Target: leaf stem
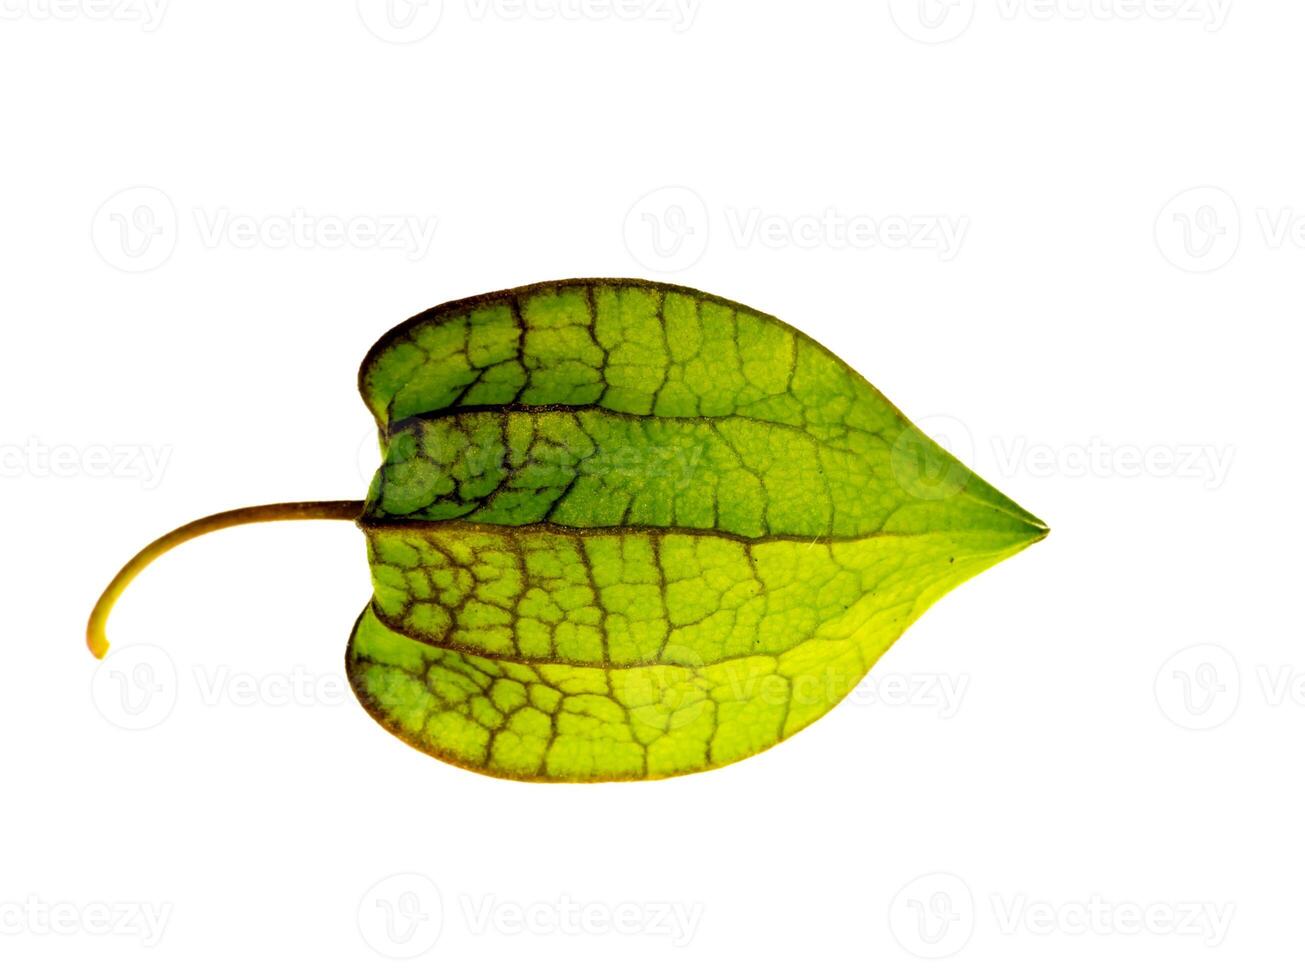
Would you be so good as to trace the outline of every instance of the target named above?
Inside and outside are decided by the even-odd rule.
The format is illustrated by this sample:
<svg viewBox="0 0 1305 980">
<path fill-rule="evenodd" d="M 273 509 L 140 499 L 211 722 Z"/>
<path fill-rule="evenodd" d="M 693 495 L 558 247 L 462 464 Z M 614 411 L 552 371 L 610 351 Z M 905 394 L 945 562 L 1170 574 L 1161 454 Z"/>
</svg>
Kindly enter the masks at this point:
<svg viewBox="0 0 1305 980">
<path fill-rule="evenodd" d="M 136 576 L 156 558 L 183 543 L 210 532 L 244 524 L 291 520 L 357 520 L 361 515 L 365 503 L 360 500 L 344 500 L 267 504 L 235 509 L 203 517 L 175 529 L 160 537 L 138 552 L 115 576 L 94 606 L 87 625 L 87 645 L 96 658 L 103 658 L 110 647 L 105 628 L 110 613 L 116 602 Z"/>
</svg>

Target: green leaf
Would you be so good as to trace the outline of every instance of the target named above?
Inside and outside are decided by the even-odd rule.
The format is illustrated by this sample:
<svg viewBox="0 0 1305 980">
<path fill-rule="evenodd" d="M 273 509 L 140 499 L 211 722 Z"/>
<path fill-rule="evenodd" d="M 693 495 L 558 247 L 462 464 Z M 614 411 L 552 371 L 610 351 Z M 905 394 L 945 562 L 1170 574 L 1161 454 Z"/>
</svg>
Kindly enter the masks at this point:
<svg viewBox="0 0 1305 980">
<path fill-rule="evenodd" d="M 638 281 L 579 280 L 531 286 L 439 306 L 392 330 L 367 354 L 359 387 L 380 428 L 382 461 L 359 522 L 367 536 L 375 597 L 356 625 L 346 660 L 359 699 L 382 725 L 421 751 L 478 771 L 509 778 L 566 781 L 658 778 L 721 766 L 764 750 L 819 718 L 849 692 L 908 625 L 949 589 L 1046 535 L 1046 526 L 973 474 L 907 421 L 880 393 L 818 343 L 770 316 L 687 288 Z"/>
<path fill-rule="evenodd" d="M 210 515 L 175 529 L 141 550 L 116 575 L 91 612 L 86 641 L 97 657 L 108 652 L 106 621 L 118 597 L 145 567 L 175 546 L 211 531 L 251 522 L 356 518 L 366 534 L 375 595 L 350 636 L 346 668 L 359 699 L 384 727 L 430 755 L 491 775 L 528 780 L 576 781 L 659 778 L 720 766 L 762 751 L 819 718 L 851 690 L 906 627 L 950 588 L 1046 535 L 1046 527 L 940 449 L 842 361 L 797 330 L 752 309 L 681 287 L 624 280 L 578 280 L 525 287 L 439 306 L 388 332 L 367 355 L 360 373 L 360 391 L 378 421 L 383 460 L 366 500 L 269 504 Z"/>
</svg>

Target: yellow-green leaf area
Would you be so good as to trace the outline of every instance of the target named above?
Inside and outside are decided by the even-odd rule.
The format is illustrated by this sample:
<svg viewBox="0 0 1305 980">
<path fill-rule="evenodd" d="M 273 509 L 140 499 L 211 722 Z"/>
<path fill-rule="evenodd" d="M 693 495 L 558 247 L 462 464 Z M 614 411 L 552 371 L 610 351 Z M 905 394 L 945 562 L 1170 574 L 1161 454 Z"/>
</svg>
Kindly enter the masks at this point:
<svg viewBox="0 0 1305 980">
<path fill-rule="evenodd" d="M 391 331 L 364 360 L 359 386 L 380 427 L 382 458 L 364 513 L 374 594 L 351 639 L 347 666 L 358 696 L 382 725 L 424 752 L 474 770 L 508 778 L 555 781 L 652 779 L 718 767 L 767 749 L 823 715 L 851 690 L 908 625 L 948 590 L 1046 535 L 1046 526 L 943 451 L 848 365 L 795 328 L 753 309 L 681 287 L 630 280 L 577 280 L 526 287 L 437 307 Z"/>
</svg>

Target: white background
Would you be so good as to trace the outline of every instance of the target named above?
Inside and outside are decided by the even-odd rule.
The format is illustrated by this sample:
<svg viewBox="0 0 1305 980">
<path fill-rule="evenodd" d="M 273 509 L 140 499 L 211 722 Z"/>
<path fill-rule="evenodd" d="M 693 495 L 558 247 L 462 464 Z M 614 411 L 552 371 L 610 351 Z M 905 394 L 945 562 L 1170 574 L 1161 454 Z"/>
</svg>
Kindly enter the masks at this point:
<svg viewBox="0 0 1305 980">
<path fill-rule="evenodd" d="M 1305 10 L 1289 3 L 992 0 L 882 3 L 601 0 L 456 0 L 388 11 L 380 1 L 146 5 L 136 0 L 3 0 L 0 23 L 4 510 L 0 967 L 10 977 L 340 976 L 725 977 L 1288 975 L 1299 967 L 1304 868 L 1299 760 L 1305 709 L 1300 670 L 1300 282 L 1305 259 L 1300 50 Z M 81 644 L 86 612 L 114 569 L 149 538 L 198 515 L 250 503 L 362 496 L 372 430 L 353 386 L 358 360 L 384 329 L 436 302 L 542 279 L 595 274 L 663 277 L 749 303 L 794 323 L 846 358 L 922 425 L 1054 529 L 1049 539 L 946 597 L 890 651 L 851 701 L 774 751 L 716 772 L 644 785 L 526 786 L 466 773 L 409 750 L 375 725 L 342 687 L 342 647 L 369 590 L 362 540 L 348 523 L 244 527 L 188 545 L 147 571 L 120 605 L 110 631 L 126 660 L 98 669 Z M 399 220 L 398 248 L 370 237 Z"/>
</svg>

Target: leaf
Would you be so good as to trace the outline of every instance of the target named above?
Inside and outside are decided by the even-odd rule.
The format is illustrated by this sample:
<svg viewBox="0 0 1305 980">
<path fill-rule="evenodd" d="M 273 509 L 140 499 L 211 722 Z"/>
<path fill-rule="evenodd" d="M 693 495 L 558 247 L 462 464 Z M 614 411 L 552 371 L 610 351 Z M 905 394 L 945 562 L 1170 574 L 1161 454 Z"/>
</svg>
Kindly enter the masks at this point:
<svg viewBox="0 0 1305 980">
<path fill-rule="evenodd" d="M 167 550 L 209 531 L 259 521 L 356 518 L 366 535 L 375 596 L 354 627 L 345 661 L 359 699 L 382 726 L 425 753 L 480 772 L 524 780 L 579 781 L 659 778 L 722 766 L 769 748 L 819 718 L 851 690 L 906 627 L 949 589 L 1046 535 L 1046 526 L 973 474 L 907 421 L 883 396 L 827 350 L 786 324 L 740 305 L 685 288 L 638 281 L 596 279 L 539 284 L 438 306 L 388 332 L 364 359 L 359 389 L 379 424 L 382 462 L 366 500 L 269 504 L 207 516 L 163 535 L 130 559 L 91 611 L 86 640 L 97 657 L 107 652 L 106 618 L 131 580 Z"/>
<path fill-rule="evenodd" d="M 559 781 L 659 778 L 721 766 L 764 750 L 816 720 L 849 692 L 908 625 L 950 588 L 1046 535 L 1046 526 L 978 478 L 909 423 L 878 391 L 809 337 L 763 313 L 685 288 L 637 281 L 579 280 L 535 285 L 439 306 L 392 330 L 368 353 L 359 386 L 380 427 L 383 460 L 359 523 L 367 536 L 375 595 L 349 640 L 348 671 L 358 697 L 380 723 L 413 746 L 455 764 L 497 776 Z"/>
</svg>

